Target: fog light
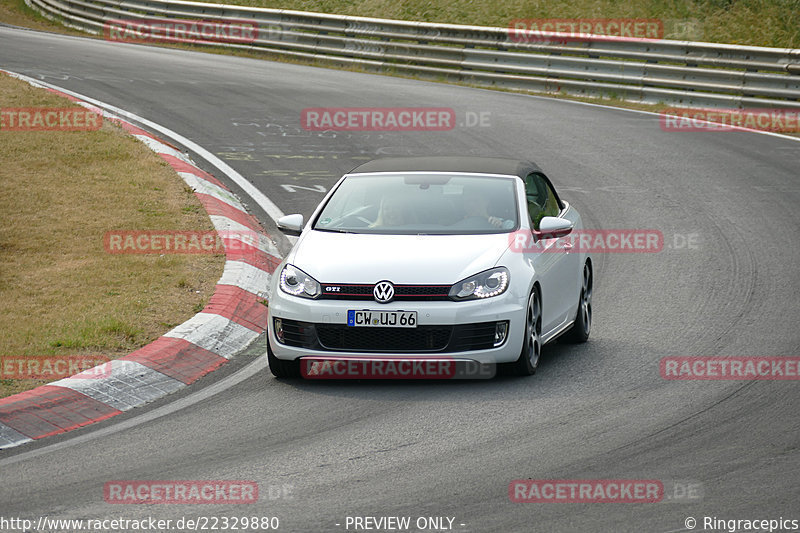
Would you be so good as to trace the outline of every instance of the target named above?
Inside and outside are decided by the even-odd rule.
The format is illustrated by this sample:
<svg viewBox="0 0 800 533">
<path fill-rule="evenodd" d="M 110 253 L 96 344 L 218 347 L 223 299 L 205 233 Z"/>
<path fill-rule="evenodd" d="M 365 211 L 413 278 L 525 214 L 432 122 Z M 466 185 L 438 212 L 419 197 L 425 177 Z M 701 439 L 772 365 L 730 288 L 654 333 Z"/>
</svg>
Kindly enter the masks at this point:
<svg viewBox="0 0 800 533">
<path fill-rule="evenodd" d="M 508 328 L 509 321 L 504 321 L 502 322 L 497 322 L 494 337 L 494 348 L 503 344 L 506 339 Z"/>
<path fill-rule="evenodd" d="M 280 343 L 284 343 L 284 335 L 282 327 L 282 320 L 279 318 L 274 318 L 274 329 L 276 338 Z"/>
</svg>

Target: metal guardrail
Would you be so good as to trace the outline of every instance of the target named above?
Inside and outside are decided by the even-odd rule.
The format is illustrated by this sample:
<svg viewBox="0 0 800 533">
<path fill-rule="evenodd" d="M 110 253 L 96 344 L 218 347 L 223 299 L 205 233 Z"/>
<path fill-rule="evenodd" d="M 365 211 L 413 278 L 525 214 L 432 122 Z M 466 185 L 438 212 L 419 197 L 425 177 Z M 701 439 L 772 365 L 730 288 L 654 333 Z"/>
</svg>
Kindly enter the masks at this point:
<svg viewBox="0 0 800 533">
<path fill-rule="evenodd" d="M 502 88 L 579 96 L 613 97 L 628 101 L 690 107 L 755 108 L 800 108 L 800 49 L 783 49 L 669 40 L 584 37 L 577 40 L 565 34 L 541 33 L 531 42 L 530 35 L 505 28 L 415 22 L 171 0 L 26 0 L 29 6 L 72 27 L 98 35 L 121 20 L 145 23 L 154 18 L 248 22 L 258 25 L 256 38 L 248 43 L 196 41 L 200 44 L 258 51 L 331 65 Z"/>
</svg>

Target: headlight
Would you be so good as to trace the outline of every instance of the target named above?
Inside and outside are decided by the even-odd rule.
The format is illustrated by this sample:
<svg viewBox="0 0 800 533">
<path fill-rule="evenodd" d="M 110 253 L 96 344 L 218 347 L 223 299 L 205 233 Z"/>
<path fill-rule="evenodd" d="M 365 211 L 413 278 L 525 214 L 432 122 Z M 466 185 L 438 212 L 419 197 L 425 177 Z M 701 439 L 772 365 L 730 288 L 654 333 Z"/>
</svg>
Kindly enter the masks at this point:
<svg viewBox="0 0 800 533">
<path fill-rule="evenodd" d="M 490 298 L 501 294 L 507 290 L 509 283 L 509 271 L 504 267 L 497 267 L 472 276 L 453 285 L 449 292 L 450 298 L 457 301 L 464 300 Z"/>
<path fill-rule="evenodd" d="M 301 270 L 288 263 L 283 269 L 280 276 L 280 286 L 281 290 L 290 295 L 306 298 L 315 299 L 319 297 L 321 293 L 321 286 L 316 280 Z"/>
</svg>

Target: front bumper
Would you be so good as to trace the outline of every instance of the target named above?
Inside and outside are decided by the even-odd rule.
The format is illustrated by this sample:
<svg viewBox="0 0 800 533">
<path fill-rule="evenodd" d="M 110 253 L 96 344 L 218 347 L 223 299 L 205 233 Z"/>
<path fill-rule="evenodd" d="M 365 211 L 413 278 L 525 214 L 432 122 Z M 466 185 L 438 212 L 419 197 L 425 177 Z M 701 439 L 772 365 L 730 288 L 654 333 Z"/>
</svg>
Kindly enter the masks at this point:
<svg viewBox="0 0 800 533">
<path fill-rule="evenodd" d="M 383 304 L 367 301 L 341 300 L 310 300 L 287 295 L 278 289 L 269 304 L 268 341 L 275 357 L 285 360 L 293 360 L 305 357 L 350 357 L 383 359 L 395 357 L 404 359 L 441 357 L 454 358 L 488 364 L 511 362 L 518 360 L 522 345 L 525 317 L 525 299 L 516 298 L 512 291 L 490 299 L 458 302 L 452 301 L 408 301 Z M 417 329 L 347 327 L 347 310 L 398 311 L 417 311 Z M 487 336 L 492 337 L 497 322 L 508 322 L 505 341 L 496 347 L 486 342 Z M 275 330 L 275 318 L 280 319 L 283 329 L 283 342 L 279 342 Z"/>
</svg>

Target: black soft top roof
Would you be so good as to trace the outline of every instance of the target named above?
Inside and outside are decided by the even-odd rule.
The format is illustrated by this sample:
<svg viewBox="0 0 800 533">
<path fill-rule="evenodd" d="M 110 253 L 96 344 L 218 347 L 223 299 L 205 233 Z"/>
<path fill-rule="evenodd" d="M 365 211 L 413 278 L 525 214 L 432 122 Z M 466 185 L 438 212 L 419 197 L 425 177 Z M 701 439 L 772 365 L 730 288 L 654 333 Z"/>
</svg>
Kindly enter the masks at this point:
<svg viewBox="0 0 800 533">
<path fill-rule="evenodd" d="M 529 161 L 501 158 L 449 156 L 433 156 L 431 157 L 400 157 L 377 159 L 358 166 L 348 173 L 351 174 L 381 172 L 460 172 L 509 175 L 524 178 L 532 172 L 541 172 L 540 168 L 535 164 Z"/>
</svg>

